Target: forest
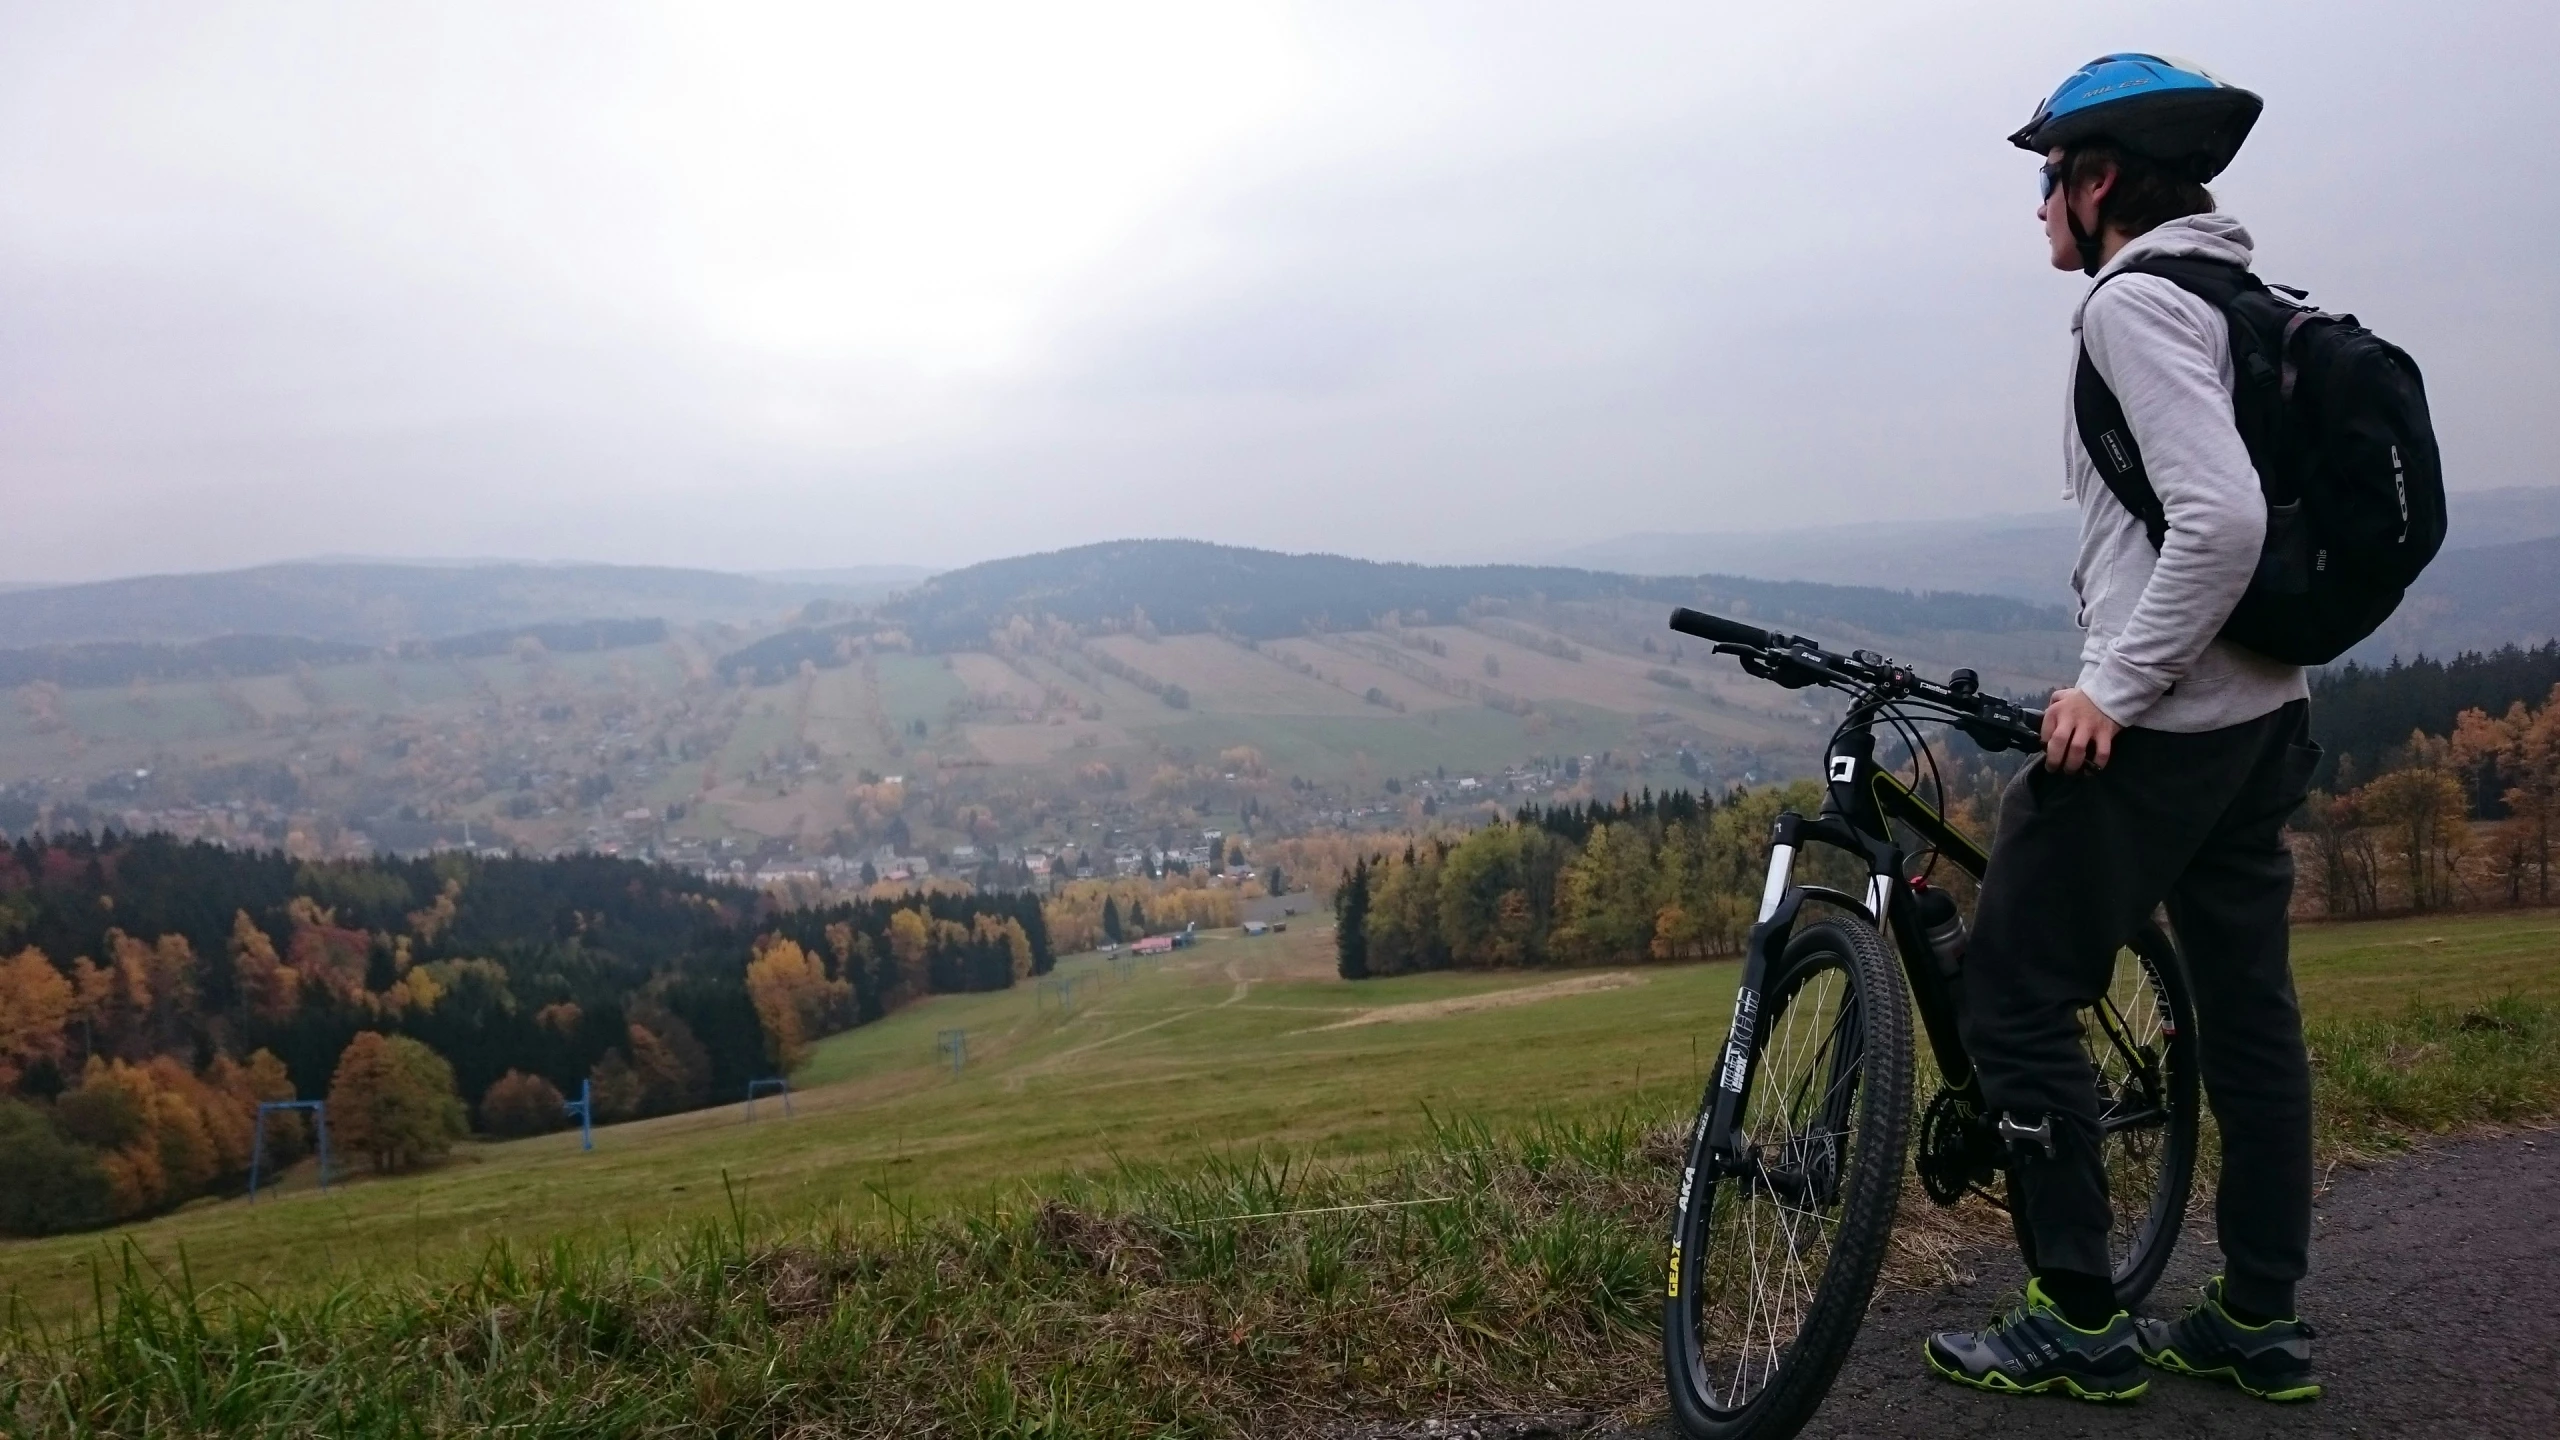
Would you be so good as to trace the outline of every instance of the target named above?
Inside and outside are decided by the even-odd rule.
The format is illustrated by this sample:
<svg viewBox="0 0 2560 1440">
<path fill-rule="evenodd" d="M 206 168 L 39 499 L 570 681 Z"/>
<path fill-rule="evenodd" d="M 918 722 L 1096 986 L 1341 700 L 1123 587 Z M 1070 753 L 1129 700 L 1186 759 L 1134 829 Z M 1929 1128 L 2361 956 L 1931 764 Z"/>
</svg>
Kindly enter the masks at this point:
<svg viewBox="0 0 2560 1440">
<path fill-rule="evenodd" d="M 150 835 L 23 841 L 0 851 L 0 1137 L 13 1161 L 0 1176 L 0 1231 L 36 1234 L 147 1214 L 236 1181 L 246 1168 L 249 1121 L 258 1100 L 328 1097 L 340 1138 L 387 1169 L 431 1159 L 470 1119 L 504 1134 L 559 1125 L 558 1099 L 592 1081 L 597 1120 L 683 1110 L 736 1097 L 750 1078 L 787 1071 L 810 1040 L 872 1020 L 927 992 L 1001 989 L 1050 968 L 1054 958 L 1038 900 L 1030 895 L 927 894 L 786 911 L 765 897 L 670 869 L 595 856 L 534 860 L 446 856 L 316 864 Z M 381 1148 L 367 1145 L 366 1109 L 378 1112 Z"/>
<path fill-rule="evenodd" d="M 1780 808 L 1812 812 L 1822 799 L 1812 781 L 1713 798 L 1681 792 L 1521 811 L 1509 822 L 1411 841 L 1400 853 L 1352 858 L 1335 893 L 1338 967 L 1347 979 L 1447 968 L 1633 963 L 1736 954 L 1746 936 L 1763 877 L 1765 830 Z M 2359 918 L 2390 913 L 2552 902 L 2553 833 L 2560 828 L 2560 646 L 2547 646 L 2322 676 L 2313 702 L 2315 723 L 2336 756 L 2293 819 L 2288 839 L 2297 857 L 2296 915 Z M 2013 768 L 1960 746 L 1933 756 L 1949 818 L 1987 843 L 1999 791 Z M 1967 898 L 1968 880 L 1940 866 L 1937 880 Z"/>
<path fill-rule="evenodd" d="M 2553 681 L 2537 703 L 2511 699 L 2500 707 L 2468 706 L 2431 731 L 2422 725 L 2403 732 L 2397 742 L 2343 755 L 2332 769 L 2329 788 L 2315 788 L 2294 824 L 2303 856 L 2303 890 L 2324 913 L 2344 917 L 2486 905 L 2551 903 L 2553 832 L 2560 824 L 2560 681 Z M 2413 682 L 2448 690 L 2475 677 L 2449 665 L 2440 673 L 2418 672 Z M 2510 651 L 2513 661 L 2529 662 L 2549 654 Z"/>
<path fill-rule="evenodd" d="M 1814 781 L 1738 791 L 1721 802 L 1683 790 L 1583 805 L 1525 808 L 1514 818 L 1463 835 L 1416 840 L 1399 855 L 1357 860 L 1335 894 L 1337 960 L 1341 975 L 1352 980 L 1438 969 L 1624 963 L 1702 958 L 1736 953 L 1748 932 L 1764 875 L 1766 833 L 1782 808 L 1810 813 L 1822 798 Z"/>
<path fill-rule="evenodd" d="M 2351 788 L 2384 769 L 2389 751 L 2405 746 L 2413 730 L 2449 736 L 2462 712 L 2475 709 L 2503 716 L 2515 702 L 2534 702 L 2560 684 L 2560 641 L 2548 641 L 2530 649 L 2510 645 L 2491 652 L 2461 652 L 2448 662 L 2421 656 L 2405 662 L 2396 658 L 2384 666 L 2348 665 L 2314 676 L 2311 685 L 2314 734 L 2327 752 L 2313 783 L 2326 789 Z"/>
</svg>

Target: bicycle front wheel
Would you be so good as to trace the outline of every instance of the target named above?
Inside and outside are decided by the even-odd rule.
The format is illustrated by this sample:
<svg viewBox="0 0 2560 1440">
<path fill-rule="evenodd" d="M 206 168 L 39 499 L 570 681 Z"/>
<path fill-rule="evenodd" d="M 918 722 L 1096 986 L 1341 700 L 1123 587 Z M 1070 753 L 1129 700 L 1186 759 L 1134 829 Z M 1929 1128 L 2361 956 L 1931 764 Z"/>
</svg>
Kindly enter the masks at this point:
<svg viewBox="0 0 2560 1440">
<path fill-rule="evenodd" d="M 1901 977 L 1872 926 L 1844 917 L 1808 926 L 1788 944 L 1766 986 L 1749 1052 L 1741 1114 L 1729 1160 L 1711 1165 L 1706 1130 L 1714 1093 L 1700 1112 L 1677 1207 L 1663 1332 L 1668 1389 L 1679 1424 L 1696 1440 L 1765 1440 L 1794 1434 L 1816 1409 L 1844 1358 L 1872 1293 L 1896 1212 L 1910 1103 L 1909 1012 Z"/>
</svg>

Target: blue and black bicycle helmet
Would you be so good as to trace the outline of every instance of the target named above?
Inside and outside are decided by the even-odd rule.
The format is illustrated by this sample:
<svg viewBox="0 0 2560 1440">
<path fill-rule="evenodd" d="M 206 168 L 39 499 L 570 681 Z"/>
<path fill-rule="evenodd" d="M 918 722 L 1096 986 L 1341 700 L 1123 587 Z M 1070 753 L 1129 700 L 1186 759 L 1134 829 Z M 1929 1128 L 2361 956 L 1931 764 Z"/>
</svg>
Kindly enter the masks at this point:
<svg viewBox="0 0 2560 1440">
<path fill-rule="evenodd" d="M 2030 121 L 2009 138 L 2013 144 L 2038 154 L 2102 139 L 2174 168 L 2200 183 L 2209 182 L 2229 165 L 2264 106 L 2261 96 L 2221 80 L 2194 64 L 2138 52 L 2105 55 L 2084 65 L 2039 106 Z"/>
<path fill-rule="evenodd" d="M 2116 53 L 2087 62 L 2038 107 L 2030 121 L 2009 137 L 2013 145 L 2040 155 L 2102 141 L 2169 167 L 2200 183 L 2209 182 L 2230 164 L 2263 108 L 2261 96 L 2224 81 L 2192 63 L 2143 53 Z M 2087 270 L 2096 273 L 2098 237 L 2083 234 L 2076 216 L 2070 220 Z"/>
</svg>

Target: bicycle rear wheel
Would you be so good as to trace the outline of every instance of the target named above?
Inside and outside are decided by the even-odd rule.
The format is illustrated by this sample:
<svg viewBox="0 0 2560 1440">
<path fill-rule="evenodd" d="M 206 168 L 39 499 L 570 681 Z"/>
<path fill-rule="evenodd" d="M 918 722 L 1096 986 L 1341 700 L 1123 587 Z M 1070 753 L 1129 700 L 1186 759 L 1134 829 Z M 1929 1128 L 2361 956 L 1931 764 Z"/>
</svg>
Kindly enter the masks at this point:
<svg viewBox="0 0 2560 1440">
<path fill-rule="evenodd" d="M 2113 1217 L 2108 1244 L 2118 1302 L 2128 1308 L 2139 1304 L 2156 1286 L 2174 1250 L 2191 1190 L 2198 1132 L 2198 1074 L 2193 1010 L 2180 953 L 2164 930 L 2148 923 L 2119 956 L 2108 993 L 2080 1013 L 2083 1043 L 2097 1081 L 2102 1131 L 2102 1156 Z M 2014 1203 L 2011 1214 L 2022 1256 L 2032 1270 L 2036 1253 L 2033 1238 Z"/>
<path fill-rule="evenodd" d="M 1844 918 L 1807 926 L 1787 947 L 1766 986 L 1750 1048 L 1735 1160 L 1720 1168 L 1709 1163 L 1707 1121 L 1715 1094 L 1701 1110 L 1675 1215 L 1669 1289 L 1663 1329 L 1668 1386 L 1678 1423 L 1696 1440 L 1765 1440 L 1794 1434 L 1817 1407 L 1844 1358 L 1871 1295 L 1896 1212 L 1910 1103 L 1909 1003 L 1899 973 L 1874 929 L 1860 920 Z"/>
</svg>

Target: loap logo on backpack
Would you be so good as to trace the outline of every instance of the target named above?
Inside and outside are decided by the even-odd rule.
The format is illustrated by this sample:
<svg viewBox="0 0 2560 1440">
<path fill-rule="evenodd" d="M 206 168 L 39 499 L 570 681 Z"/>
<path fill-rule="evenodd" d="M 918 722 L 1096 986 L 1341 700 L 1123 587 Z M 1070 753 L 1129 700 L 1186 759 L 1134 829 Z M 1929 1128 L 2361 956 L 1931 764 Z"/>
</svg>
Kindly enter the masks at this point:
<svg viewBox="0 0 2560 1440">
<path fill-rule="evenodd" d="M 2110 429 L 2099 435 L 2099 440 L 2115 474 L 2122 475 L 2133 470 L 2137 462 L 2129 452 L 2127 443 L 2119 430 Z"/>
<path fill-rule="evenodd" d="M 2398 446 L 2394 444 L 2390 450 L 2395 492 L 2398 501 L 2401 529 L 2398 539 L 2399 543 L 2406 543 L 2409 526 L 2409 510 L 2405 471 Z"/>
<path fill-rule="evenodd" d="M 2413 359 L 2348 316 L 2318 310 L 2301 291 L 2268 286 L 2242 267 L 2188 257 L 2147 257 L 2100 278 L 2100 286 L 2128 273 L 2156 275 L 2216 305 L 2227 316 L 2235 378 L 2234 417 L 2268 503 L 2268 527 L 2259 567 L 2220 635 L 2270 658 L 2297 664 L 2325 664 L 2379 628 L 2441 545 L 2446 531 L 2443 480 L 2420 372 Z M 2074 378 L 2074 418 L 2084 449 L 2113 469 L 2101 478 L 2142 524 L 2155 550 L 2163 546 L 2170 527 L 2122 408 L 2084 348 Z"/>
</svg>

